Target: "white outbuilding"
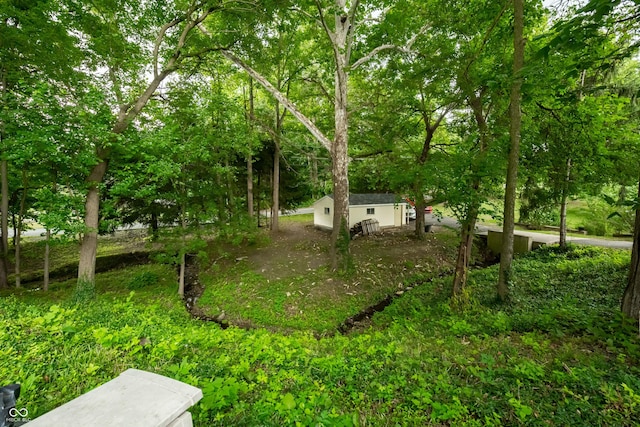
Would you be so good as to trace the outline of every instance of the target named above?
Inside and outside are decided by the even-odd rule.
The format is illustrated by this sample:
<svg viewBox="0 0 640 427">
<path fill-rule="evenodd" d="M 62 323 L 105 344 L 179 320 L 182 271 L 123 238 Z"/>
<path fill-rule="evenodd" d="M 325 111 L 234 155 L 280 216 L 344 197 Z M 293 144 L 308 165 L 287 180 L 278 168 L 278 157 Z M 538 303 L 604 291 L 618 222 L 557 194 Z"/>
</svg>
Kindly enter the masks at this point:
<svg viewBox="0 0 640 427">
<path fill-rule="evenodd" d="M 383 193 L 384 194 L 375 193 L 373 194 L 350 194 L 349 199 L 349 229 L 357 223 L 367 219 L 374 219 L 378 221 L 380 227 L 398 227 L 408 223 L 408 211 L 409 205 L 402 199 L 393 194 Z M 333 195 L 328 195 L 316 201 L 313 205 L 314 211 L 314 223 L 315 227 L 328 230 L 333 229 L 333 224 L 334 204 Z"/>
</svg>

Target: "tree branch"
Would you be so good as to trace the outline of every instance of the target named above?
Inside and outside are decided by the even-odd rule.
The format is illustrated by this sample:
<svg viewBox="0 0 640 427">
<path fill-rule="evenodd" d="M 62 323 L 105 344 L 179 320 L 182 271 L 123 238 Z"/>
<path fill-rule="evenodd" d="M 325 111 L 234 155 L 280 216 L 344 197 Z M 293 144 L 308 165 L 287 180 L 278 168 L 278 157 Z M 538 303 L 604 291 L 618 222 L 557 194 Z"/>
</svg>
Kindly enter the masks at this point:
<svg viewBox="0 0 640 427">
<path fill-rule="evenodd" d="M 110 66 L 108 66 L 108 74 L 112 84 L 114 88 L 114 92 L 116 97 L 116 100 L 120 106 L 124 104 L 124 99 L 121 87 L 115 73 L 114 69 Z"/>
<path fill-rule="evenodd" d="M 363 64 L 367 62 L 380 52 L 384 50 L 397 49 L 399 46 L 392 44 L 387 44 L 378 46 L 371 51 L 366 55 L 357 61 L 351 66 L 351 71 L 356 69 Z"/>
<path fill-rule="evenodd" d="M 355 155 L 351 158 L 354 160 L 364 159 L 377 156 L 379 155 L 392 153 L 394 151 L 391 149 L 381 149 L 370 152 L 356 155 Z"/>
<path fill-rule="evenodd" d="M 334 98 L 326 89 L 323 85 L 321 81 L 308 77 L 303 77 L 302 80 L 306 82 L 312 83 L 318 86 L 320 90 L 320 91 L 329 102 L 333 104 L 335 102 Z"/>
<path fill-rule="evenodd" d="M 301 122 L 310 132 L 327 150 L 331 151 L 332 143 L 313 122 L 297 109 L 297 107 L 284 95 L 279 91 L 265 78 L 229 51 L 221 48 L 220 53 L 227 58 L 242 68 L 255 80 L 259 83 L 275 98 Z"/>
<path fill-rule="evenodd" d="M 317 8 L 319 16 L 319 20 L 322 26 L 335 49 L 336 41 L 336 36 L 334 32 L 329 28 L 324 17 L 324 16 L 321 4 L 320 4 L 319 0 L 315 0 L 315 4 Z"/>
<path fill-rule="evenodd" d="M 158 73 L 158 59 L 159 49 L 162 42 L 165 36 L 167 31 L 171 28 L 177 25 L 185 19 L 183 16 L 174 20 L 163 25 L 160 30 L 155 42 L 153 53 L 154 63 L 154 77 L 157 77 Z"/>
<path fill-rule="evenodd" d="M 554 117 L 557 122 L 564 126 L 563 122 L 554 109 L 547 107 L 545 107 L 542 103 L 538 102 L 535 102 L 537 106 L 544 111 L 548 112 Z"/>
<path fill-rule="evenodd" d="M 511 2 L 507 0 L 504 5 L 500 12 L 496 17 L 489 28 L 485 34 L 481 43 L 481 45 L 474 55 L 470 60 L 465 69 L 464 74 L 465 77 L 468 77 L 468 73 L 471 66 L 478 58 L 480 54 L 488 42 L 490 36 L 504 14 Z"/>
<path fill-rule="evenodd" d="M 419 36 L 423 34 L 427 29 L 427 24 L 421 28 L 419 32 L 413 35 L 407 42 L 404 46 L 400 46 L 393 44 L 387 44 L 379 46 L 375 48 L 365 56 L 361 58 L 350 67 L 352 71 L 358 68 L 358 67 L 372 59 L 376 55 L 380 52 L 384 50 L 388 50 L 395 49 L 405 53 L 411 53 L 413 45 Z"/>
<path fill-rule="evenodd" d="M 615 21 L 615 23 L 622 23 L 630 21 L 634 21 L 640 18 L 640 12 L 638 12 L 628 17 Z"/>
<path fill-rule="evenodd" d="M 117 134 L 122 132 L 127 127 L 129 122 L 135 118 L 146 104 L 163 80 L 170 74 L 175 71 L 179 62 L 181 55 L 181 51 L 185 45 L 187 37 L 191 30 L 202 23 L 214 10 L 214 8 L 208 8 L 195 18 L 188 21 L 181 33 L 173 54 L 167 63 L 159 73 L 156 71 L 153 79 L 149 84 L 144 92 L 137 98 L 135 102 L 131 103 L 128 108 L 121 108 L 117 121 L 112 131 Z M 200 6 L 194 2 L 185 14 L 186 19 L 192 16 Z"/>
<path fill-rule="evenodd" d="M 299 13 L 312 20 L 317 22 L 320 26 L 324 26 L 322 20 L 314 16 L 298 7 L 293 6 L 289 10 Z"/>
<path fill-rule="evenodd" d="M 353 42 L 356 29 L 356 24 L 355 15 L 360 2 L 360 0 L 353 0 L 350 9 L 348 13 L 348 19 L 350 23 L 350 26 L 347 33 L 346 44 L 347 51 L 346 52 L 346 64 L 349 64 L 350 61 Z"/>
</svg>

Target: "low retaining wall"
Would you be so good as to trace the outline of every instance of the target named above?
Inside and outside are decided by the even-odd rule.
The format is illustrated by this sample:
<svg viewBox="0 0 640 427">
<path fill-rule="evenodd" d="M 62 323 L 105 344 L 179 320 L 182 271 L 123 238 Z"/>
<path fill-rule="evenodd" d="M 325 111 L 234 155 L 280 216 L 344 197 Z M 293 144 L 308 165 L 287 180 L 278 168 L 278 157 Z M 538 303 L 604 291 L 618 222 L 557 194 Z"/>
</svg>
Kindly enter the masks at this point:
<svg viewBox="0 0 640 427">
<path fill-rule="evenodd" d="M 533 241 L 532 237 L 522 235 L 514 234 L 514 253 L 525 253 L 531 251 L 533 246 Z M 495 254 L 500 254 L 502 245 L 502 232 L 500 231 L 488 230 L 487 240 L 488 248 Z"/>
</svg>

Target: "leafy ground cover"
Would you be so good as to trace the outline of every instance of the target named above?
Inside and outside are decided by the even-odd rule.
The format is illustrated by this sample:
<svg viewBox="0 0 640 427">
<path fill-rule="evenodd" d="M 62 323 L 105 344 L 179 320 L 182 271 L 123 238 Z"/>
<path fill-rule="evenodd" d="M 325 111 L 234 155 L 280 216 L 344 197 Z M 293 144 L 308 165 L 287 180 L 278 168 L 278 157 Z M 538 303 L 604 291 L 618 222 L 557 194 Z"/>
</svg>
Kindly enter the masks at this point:
<svg viewBox="0 0 640 427">
<path fill-rule="evenodd" d="M 493 299 L 497 271 L 495 267 L 471 271 L 467 306 L 454 309 L 448 303 L 450 277 L 427 281 L 428 273 L 405 259 L 388 263 L 388 270 L 396 269 L 393 284 L 426 282 L 396 300 L 381 313 L 376 314 L 368 327 L 345 336 L 335 333 L 316 338 L 320 315 L 299 320 L 283 333 L 260 327 L 248 330 L 233 327 L 223 330 L 215 324 L 192 320 L 175 294 L 175 269 L 160 265 L 141 265 L 98 276 L 99 297 L 91 304 L 75 305 L 68 302 L 73 282 L 55 284 L 50 296 L 26 289 L 0 298 L 0 379 L 22 383 L 20 402 L 33 418 L 111 379 L 129 367 L 153 371 L 203 388 L 204 398 L 193 409 L 196 426 L 298 425 L 354 426 L 421 425 L 445 426 L 520 425 L 584 425 L 631 426 L 640 424 L 640 353 L 637 327 L 623 321 L 617 312 L 630 256 L 626 251 L 580 248 L 561 251 L 551 248 L 515 260 L 511 304 L 498 306 Z M 230 278 L 239 265 L 256 267 L 255 251 L 278 266 L 286 252 L 261 247 L 212 260 L 210 274 Z M 251 286 L 268 279 L 281 293 L 284 276 L 274 268 L 252 273 Z M 373 244 L 365 251 L 375 260 L 387 253 L 389 243 L 373 240 L 384 248 L 374 256 Z M 276 317 L 285 317 L 268 302 Z M 335 278 L 344 290 L 346 278 Z M 331 303 L 344 301 L 327 294 Z M 305 258 L 302 245 L 295 251 Z M 242 316 L 258 313 L 247 309 Z M 272 319 L 263 326 L 278 325 Z M 296 278 L 298 287 L 307 284 Z M 295 278 L 303 272 L 290 271 Z"/>
</svg>

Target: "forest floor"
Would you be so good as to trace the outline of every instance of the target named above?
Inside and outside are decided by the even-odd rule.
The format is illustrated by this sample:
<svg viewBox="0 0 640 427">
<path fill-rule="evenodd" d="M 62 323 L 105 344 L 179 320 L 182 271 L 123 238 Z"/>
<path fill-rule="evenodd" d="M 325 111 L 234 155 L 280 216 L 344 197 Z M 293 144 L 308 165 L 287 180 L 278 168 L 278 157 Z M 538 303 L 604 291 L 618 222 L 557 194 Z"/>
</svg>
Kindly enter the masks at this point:
<svg viewBox="0 0 640 427">
<path fill-rule="evenodd" d="M 350 248 L 354 263 L 354 271 L 350 274 L 337 275 L 330 271 L 329 245 L 331 234 L 314 228 L 308 218 L 296 217 L 282 220 L 279 232 L 270 234 L 269 242 L 252 246 L 226 247 L 210 258 L 212 262 L 201 266 L 201 281 L 205 289 L 197 304 L 206 315 L 215 317 L 223 314 L 229 323 L 247 327 L 260 326 L 278 330 L 311 330 L 319 334 L 332 333 L 348 318 L 396 293 L 405 292 L 408 283 L 413 283 L 439 276 L 452 270 L 455 259 L 456 235 L 444 227 L 434 227 L 436 233 L 427 233 L 424 240 L 417 239 L 411 226 L 385 229 L 378 234 L 353 238 Z"/>
</svg>

